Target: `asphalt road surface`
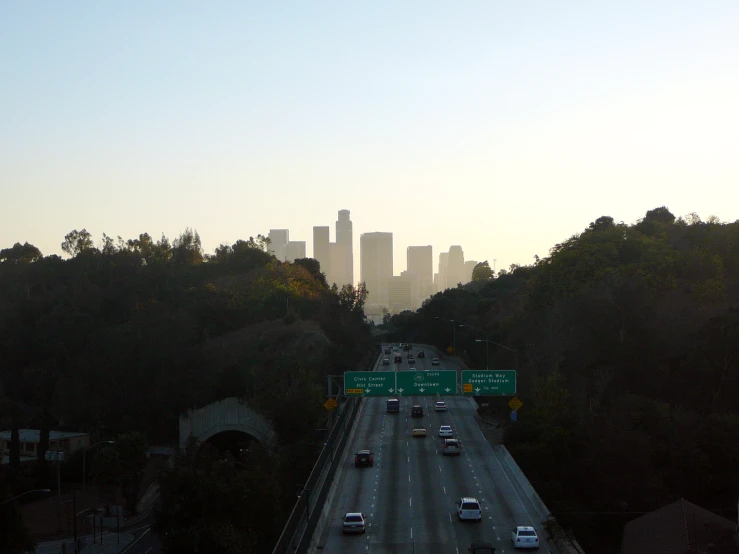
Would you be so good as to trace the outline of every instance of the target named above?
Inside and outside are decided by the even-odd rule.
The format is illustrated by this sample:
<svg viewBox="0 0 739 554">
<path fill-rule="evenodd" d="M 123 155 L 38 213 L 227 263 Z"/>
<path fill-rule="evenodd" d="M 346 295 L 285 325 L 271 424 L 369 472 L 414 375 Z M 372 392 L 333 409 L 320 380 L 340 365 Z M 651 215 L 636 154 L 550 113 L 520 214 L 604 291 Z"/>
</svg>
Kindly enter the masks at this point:
<svg viewBox="0 0 739 554">
<path fill-rule="evenodd" d="M 318 543 L 323 552 L 336 553 L 406 554 L 410 553 L 443 554 L 466 553 L 472 542 L 492 542 L 497 553 L 514 552 L 509 534 L 516 525 L 533 525 L 539 534 L 541 545 L 540 552 L 557 552 L 547 542 L 540 520 L 506 474 L 492 447 L 485 439 L 477 424 L 472 403 L 464 396 L 402 396 L 400 414 L 386 414 L 384 397 L 366 397 L 343 456 L 341 473 L 337 473 L 337 492 L 326 507 L 329 517 Z M 467 496 L 477 498 L 483 509 L 483 522 L 460 522 L 456 517 L 455 501 Z M 365 513 L 368 525 L 365 535 L 342 535 L 342 516 L 349 511 Z M 438 431 L 441 424 L 450 424 L 462 448 L 461 456 L 443 456 Z M 458 369 L 449 359 L 442 359 L 440 366 L 431 366 L 431 359 L 439 354 L 424 346 L 426 358 L 416 359 L 414 366 L 417 370 Z M 366 447 L 374 452 L 374 468 L 355 468 L 353 453 Z M 407 352 L 403 352 L 403 364 L 393 364 L 393 354 L 380 356 L 391 359 L 390 368 L 379 365 L 375 369 L 408 371 Z M 424 407 L 424 418 L 411 418 L 411 407 L 414 403 Z M 424 426 L 429 434 L 426 438 L 412 438 L 412 428 Z M 445 400 L 448 412 L 435 412 L 434 407 L 436 400 Z"/>
</svg>

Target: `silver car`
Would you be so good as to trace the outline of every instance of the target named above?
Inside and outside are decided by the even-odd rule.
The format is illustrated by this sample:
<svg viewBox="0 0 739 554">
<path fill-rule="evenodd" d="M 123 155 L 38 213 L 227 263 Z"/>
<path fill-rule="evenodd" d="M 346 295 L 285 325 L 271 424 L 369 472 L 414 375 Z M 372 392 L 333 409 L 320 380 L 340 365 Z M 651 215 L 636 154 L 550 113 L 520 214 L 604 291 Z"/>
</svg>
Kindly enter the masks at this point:
<svg viewBox="0 0 739 554">
<path fill-rule="evenodd" d="M 353 533 L 365 533 L 366 531 L 365 519 L 363 513 L 352 512 L 350 513 L 346 513 L 343 519 L 343 524 L 342 529 L 344 534 Z"/>
</svg>

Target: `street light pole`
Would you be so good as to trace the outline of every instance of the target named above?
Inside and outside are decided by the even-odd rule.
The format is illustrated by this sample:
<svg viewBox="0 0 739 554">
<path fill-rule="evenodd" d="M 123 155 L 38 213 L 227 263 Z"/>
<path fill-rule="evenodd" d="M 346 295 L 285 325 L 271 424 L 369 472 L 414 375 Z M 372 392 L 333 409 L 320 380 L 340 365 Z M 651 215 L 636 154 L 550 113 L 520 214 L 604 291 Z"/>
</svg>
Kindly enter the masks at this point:
<svg viewBox="0 0 739 554">
<path fill-rule="evenodd" d="M 114 444 L 114 441 L 110 440 L 101 441 L 90 446 L 84 449 L 83 454 L 83 489 L 82 508 L 84 511 L 87 507 L 86 486 L 86 452 L 91 449 L 101 444 Z"/>
<path fill-rule="evenodd" d="M 9 499 L 0 502 L 0 505 L 2 505 L 10 502 L 26 495 L 29 494 L 36 492 L 45 492 L 47 493 L 52 491 L 49 489 L 33 489 L 35 490 L 30 490 Z"/>
</svg>

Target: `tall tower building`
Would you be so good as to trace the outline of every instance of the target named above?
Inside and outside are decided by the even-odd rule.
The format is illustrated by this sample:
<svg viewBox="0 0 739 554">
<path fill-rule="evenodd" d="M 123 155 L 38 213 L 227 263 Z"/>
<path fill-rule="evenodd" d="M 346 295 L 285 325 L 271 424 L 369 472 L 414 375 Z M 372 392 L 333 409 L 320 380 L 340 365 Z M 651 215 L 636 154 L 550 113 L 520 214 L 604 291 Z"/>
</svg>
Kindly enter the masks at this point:
<svg viewBox="0 0 739 554">
<path fill-rule="evenodd" d="M 343 269 L 336 267 L 336 275 L 343 275 L 341 283 L 337 282 L 340 286 L 344 284 L 355 284 L 353 274 L 353 242 L 352 223 L 350 219 L 350 210 L 343 209 L 338 211 L 338 219 L 336 222 L 336 244 L 342 246 L 346 252 L 345 265 Z"/>
<path fill-rule="evenodd" d="M 438 293 L 447 289 L 448 287 L 447 280 L 448 282 L 448 268 L 449 252 L 444 252 L 439 254 L 438 275 L 439 277 L 436 289 Z"/>
<path fill-rule="evenodd" d="M 421 302 L 431 295 L 433 291 L 433 261 L 432 246 L 409 246 L 407 249 L 407 271 L 415 275 L 418 281 L 418 295 Z"/>
<path fill-rule="evenodd" d="M 270 229 L 268 237 L 270 239 L 269 252 L 275 255 L 276 258 L 281 261 L 285 261 L 286 248 L 289 241 L 289 229 Z"/>
<path fill-rule="evenodd" d="M 329 226 L 313 226 L 313 258 L 317 260 L 321 267 L 321 271 L 328 277 L 331 271 L 330 260 L 330 247 Z"/>
<path fill-rule="evenodd" d="M 472 279 L 472 275 L 474 268 L 478 262 L 473 260 L 465 261 L 464 265 L 465 269 L 465 281 L 462 283 L 470 282 Z"/>
<path fill-rule="evenodd" d="M 386 232 L 373 232 L 360 235 L 360 263 L 361 279 L 366 285 L 369 292 L 367 305 L 381 306 L 388 307 L 388 288 L 390 279 L 393 275 L 393 234 Z"/>
<path fill-rule="evenodd" d="M 457 284 L 465 282 L 464 254 L 461 246 L 457 245 L 452 245 L 449 250 L 447 274 L 447 288 L 456 288 Z"/>
</svg>

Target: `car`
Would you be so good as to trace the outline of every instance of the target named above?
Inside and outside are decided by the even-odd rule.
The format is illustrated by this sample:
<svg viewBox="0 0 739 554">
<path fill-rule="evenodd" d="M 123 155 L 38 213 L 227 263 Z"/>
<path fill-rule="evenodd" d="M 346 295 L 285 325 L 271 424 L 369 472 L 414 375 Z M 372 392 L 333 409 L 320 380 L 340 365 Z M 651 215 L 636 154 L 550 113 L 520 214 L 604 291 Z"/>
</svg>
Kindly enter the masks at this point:
<svg viewBox="0 0 739 554">
<path fill-rule="evenodd" d="M 396 354 L 394 358 L 394 362 L 397 363 L 402 363 L 402 356 Z"/>
<path fill-rule="evenodd" d="M 357 512 L 350 512 L 345 514 L 342 527 L 343 533 L 366 533 L 366 527 L 364 514 Z"/>
<path fill-rule="evenodd" d="M 413 363 L 415 362 L 415 358 L 414 356 L 409 354 L 407 358 L 408 363 Z"/>
<path fill-rule="evenodd" d="M 511 537 L 514 549 L 539 549 L 539 540 L 536 532 L 534 528 L 530 526 L 516 526 L 511 532 Z"/>
<path fill-rule="evenodd" d="M 463 497 L 455 503 L 457 508 L 457 514 L 460 521 L 470 520 L 475 521 L 482 521 L 482 514 L 480 505 L 476 498 L 470 497 Z"/>
<path fill-rule="evenodd" d="M 425 428 L 414 428 L 412 433 L 413 437 L 425 437 L 427 436 L 427 432 Z"/>
<path fill-rule="evenodd" d="M 424 413 L 423 412 L 423 407 L 420 405 L 413 405 L 412 408 L 411 413 L 412 417 L 423 417 Z"/>
<path fill-rule="evenodd" d="M 411 346 L 409 344 L 405 344 L 404 346 L 403 344 L 403 351 L 409 351 L 411 350 Z"/>
<path fill-rule="evenodd" d="M 441 425 L 439 429 L 439 437 L 444 437 L 449 438 L 453 437 L 453 431 L 451 426 L 449 425 Z"/>
<path fill-rule="evenodd" d="M 433 358 L 432 360 L 432 364 L 433 366 L 437 366 L 440 365 L 440 360 L 437 358 Z"/>
<path fill-rule="evenodd" d="M 495 547 L 490 543 L 473 543 L 468 549 L 469 554 L 495 554 Z"/>
<path fill-rule="evenodd" d="M 444 445 L 442 451 L 442 455 L 460 455 L 461 453 L 459 442 L 457 439 L 444 439 Z"/>
<path fill-rule="evenodd" d="M 386 358 L 382 360 L 382 364 L 383 366 L 387 365 L 390 365 L 389 359 Z"/>
<path fill-rule="evenodd" d="M 395 347 L 392 347 L 392 351 L 394 352 L 398 352 L 399 351 L 397 346 L 393 346 Z"/>
<path fill-rule="evenodd" d="M 418 358 L 425 358 L 425 354 L 423 350 L 419 350 L 418 354 L 417 355 Z"/>
<path fill-rule="evenodd" d="M 447 411 L 447 407 L 445 402 L 443 401 L 437 401 L 435 404 L 435 411 Z"/>
<path fill-rule="evenodd" d="M 391 354 L 391 349 L 389 348 L 385 348 L 384 350 L 384 354 L 388 355 Z"/>
<path fill-rule="evenodd" d="M 373 467 L 373 453 L 369 450 L 359 450 L 355 455 L 355 467 Z"/>
</svg>

